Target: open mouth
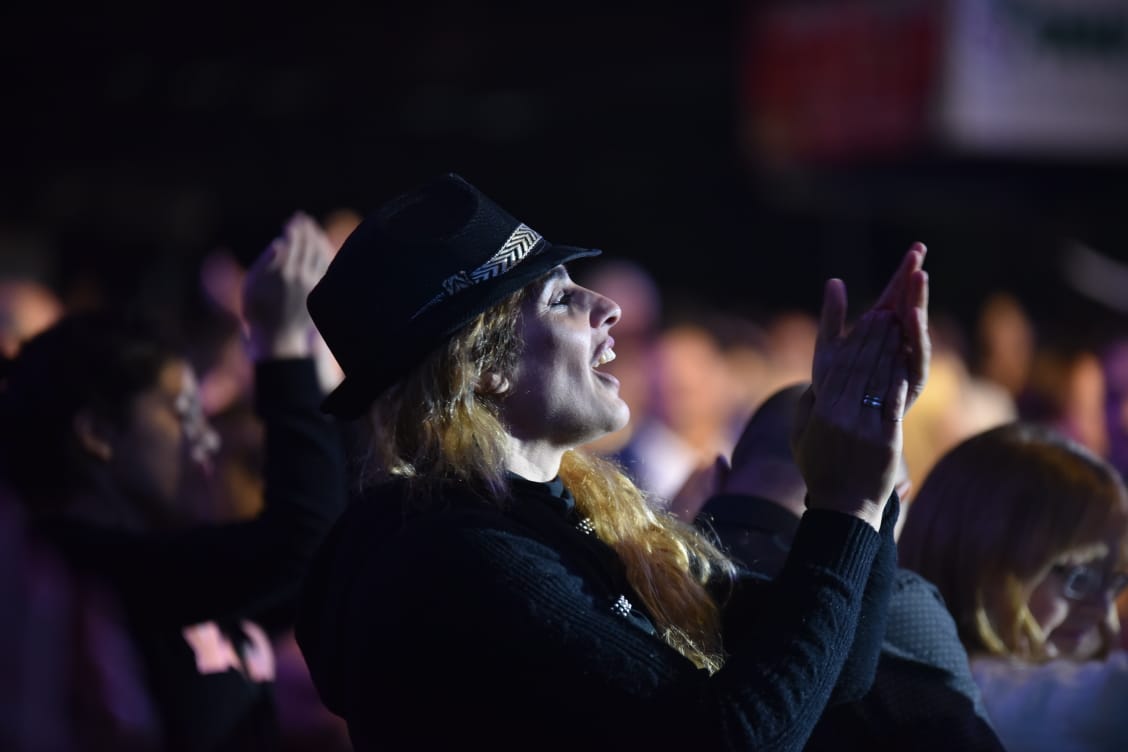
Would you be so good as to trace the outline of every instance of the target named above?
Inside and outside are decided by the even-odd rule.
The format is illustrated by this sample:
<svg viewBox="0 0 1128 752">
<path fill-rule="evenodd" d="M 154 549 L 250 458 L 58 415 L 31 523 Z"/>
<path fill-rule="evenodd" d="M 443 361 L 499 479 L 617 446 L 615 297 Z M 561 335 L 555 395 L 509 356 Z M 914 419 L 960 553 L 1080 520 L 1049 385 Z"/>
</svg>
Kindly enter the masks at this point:
<svg viewBox="0 0 1128 752">
<path fill-rule="evenodd" d="M 610 349 L 615 347 L 615 339 L 608 337 L 606 341 L 602 344 L 596 352 L 596 356 L 591 362 L 591 369 L 597 369 L 602 365 L 606 365 L 615 359 L 615 351 Z"/>
<path fill-rule="evenodd" d="M 592 363 L 592 368 L 595 369 L 607 364 L 615 360 L 616 355 L 610 345 L 601 349 L 597 354 Z"/>
</svg>

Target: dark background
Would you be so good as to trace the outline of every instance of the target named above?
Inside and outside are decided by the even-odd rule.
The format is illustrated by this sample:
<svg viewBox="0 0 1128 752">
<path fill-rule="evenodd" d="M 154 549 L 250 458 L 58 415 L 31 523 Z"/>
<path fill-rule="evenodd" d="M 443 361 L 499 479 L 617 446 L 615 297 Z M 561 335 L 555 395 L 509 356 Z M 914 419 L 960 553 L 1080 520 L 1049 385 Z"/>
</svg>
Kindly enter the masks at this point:
<svg viewBox="0 0 1128 752">
<path fill-rule="evenodd" d="M 872 294 L 912 239 L 929 243 L 934 309 L 969 327 L 983 295 L 998 288 L 1015 291 L 1044 330 L 1078 337 L 1124 324 L 1119 316 L 1071 291 L 1063 282 L 1059 254 L 1071 239 L 1128 259 L 1128 162 L 1122 158 L 997 158 L 962 155 L 926 141 L 892 155 L 770 167 L 746 148 L 750 114 L 741 92 L 751 4 L 727 2 L 667 8 L 586 1 L 527 8 L 429 0 L 405 6 L 247 10 L 179 4 L 136 15 L 91 13 L 47 6 L 4 11 L 6 77 L 0 198 L 0 273 L 38 274 L 73 301 L 90 292 L 191 314 L 197 261 L 210 249 L 224 245 L 249 262 L 296 208 L 321 216 L 337 206 L 368 211 L 393 194 L 444 170 L 458 171 L 551 240 L 597 247 L 646 264 L 673 301 L 692 299 L 754 316 L 789 306 L 815 310 L 824 277 L 844 276 L 855 304 Z"/>
</svg>

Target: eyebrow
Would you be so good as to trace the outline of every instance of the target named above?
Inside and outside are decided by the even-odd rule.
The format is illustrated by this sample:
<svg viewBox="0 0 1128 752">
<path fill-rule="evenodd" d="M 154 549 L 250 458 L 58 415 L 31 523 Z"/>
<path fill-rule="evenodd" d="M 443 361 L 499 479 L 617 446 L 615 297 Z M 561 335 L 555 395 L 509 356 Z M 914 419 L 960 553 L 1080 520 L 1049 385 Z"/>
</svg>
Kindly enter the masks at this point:
<svg viewBox="0 0 1128 752">
<path fill-rule="evenodd" d="M 537 283 L 538 295 L 543 295 L 551 288 L 553 284 L 568 280 L 569 278 L 566 268 L 562 265 L 558 265 L 542 276 Z"/>
<path fill-rule="evenodd" d="M 566 269 L 563 265 L 558 265 L 551 270 L 545 277 L 545 282 L 551 282 L 569 278 L 568 277 L 568 273 Z"/>
</svg>

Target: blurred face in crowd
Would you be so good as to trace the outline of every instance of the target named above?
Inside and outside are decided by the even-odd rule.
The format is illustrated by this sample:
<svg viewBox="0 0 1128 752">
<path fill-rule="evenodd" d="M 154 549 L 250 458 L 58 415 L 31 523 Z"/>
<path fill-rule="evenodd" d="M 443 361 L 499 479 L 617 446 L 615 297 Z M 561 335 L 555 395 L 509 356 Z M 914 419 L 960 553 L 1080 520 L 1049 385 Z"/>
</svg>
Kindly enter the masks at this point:
<svg viewBox="0 0 1128 752">
<path fill-rule="evenodd" d="M 1028 599 L 1028 608 L 1047 639 L 1048 656 L 1077 660 L 1094 658 L 1101 649 L 1104 637 L 1103 628 L 1111 622 L 1116 597 L 1128 583 L 1128 574 L 1115 569 L 1115 558 L 1107 554 L 1115 541 L 1104 544 L 1059 557 L 1034 586 Z"/>
<path fill-rule="evenodd" d="M 26 280 L 12 280 L 5 282 L 0 281 L 0 355 L 14 359 L 22 344 L 46 329 L 63 315 L 63 305 L 55 295 L 42 285 Z"/>
<path fill-rule="evenodd" d="M 556 446 L 573 447 L 623 427 L 629 419 L 629 407 L 619 395 L 619 380 L 599 369 L 614 358 L 614 341 L 609 331 L 619 320 L 621 311 L 615 302 L 572 281 L 564 267 L 555 268 L 524 300 L 518 334 L 524 346 L 518 364 L 503 390 L 502 417 L 514 437 L 523 440 L 546 440 Z"/>
<path fill-rule="evenodd" d="M 113 436 L 109 461 L 112 475 L 125 493 L 148 508 L 150 512 L 164 518 L 179 516 L 173 510 L 184 474 L 195 466 L 206 468 L 218 446 L 218 438 L 204 416 L 196 377 L 188 364 L 181 360 L 172 360 L 161 369 L 156 383 L 133 398 L 124 424 Z"/>
</svg>

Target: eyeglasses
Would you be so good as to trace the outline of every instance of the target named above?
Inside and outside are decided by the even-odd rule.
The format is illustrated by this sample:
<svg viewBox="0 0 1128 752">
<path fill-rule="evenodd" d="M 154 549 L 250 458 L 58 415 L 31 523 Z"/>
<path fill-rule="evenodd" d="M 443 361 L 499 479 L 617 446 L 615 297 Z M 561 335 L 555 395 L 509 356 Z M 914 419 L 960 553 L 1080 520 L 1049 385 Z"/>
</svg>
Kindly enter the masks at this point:
<svg viewBox="0 0 1128 752">
<path fill-rule="evenodd" d="M 1082 564 L 1070 566 L 1056 563 L 1050 571 L 1063 579 L 1063 594 L 1071 600 L 1086 600 L 1105 593 L 1115 598 L 1128 587 L 1128 572 L 1115 572 L 1107 574 L 1100 568 Z"/>
</svg>

